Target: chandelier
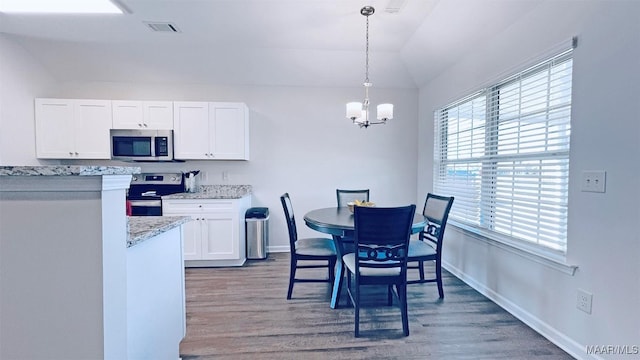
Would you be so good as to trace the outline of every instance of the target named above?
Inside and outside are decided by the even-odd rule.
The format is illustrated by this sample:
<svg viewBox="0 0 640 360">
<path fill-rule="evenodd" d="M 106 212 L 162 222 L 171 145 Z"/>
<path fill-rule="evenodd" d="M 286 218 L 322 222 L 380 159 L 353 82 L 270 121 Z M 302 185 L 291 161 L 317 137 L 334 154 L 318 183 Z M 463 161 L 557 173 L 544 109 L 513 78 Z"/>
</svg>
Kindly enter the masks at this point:
<svg viewBox="0 0 640 360">
<path fill-rule="evenodd" d="M 369 108 L 370 103 L 369 98 L 369 89 L 372 85 L 369 79 L 369 18 L 375 11 L 374 7 L 370 6 L 365 6 L 360 11 L 361 15 L 366 16 L 366 50 L 365 73 L 365 79 L 363 84 L 365 89 L 365 97 L 363 102 L 350 102 L 346 104 L 346 117 L 351 120 L 361 128 L 366 128 L 371 125 L 380 124 L 385 124 L 386 121 L 393 118 L 393 104 L 379 104 L 377 107 L 377 114 L 376 121 L 370 121 Z"/>
</svg>

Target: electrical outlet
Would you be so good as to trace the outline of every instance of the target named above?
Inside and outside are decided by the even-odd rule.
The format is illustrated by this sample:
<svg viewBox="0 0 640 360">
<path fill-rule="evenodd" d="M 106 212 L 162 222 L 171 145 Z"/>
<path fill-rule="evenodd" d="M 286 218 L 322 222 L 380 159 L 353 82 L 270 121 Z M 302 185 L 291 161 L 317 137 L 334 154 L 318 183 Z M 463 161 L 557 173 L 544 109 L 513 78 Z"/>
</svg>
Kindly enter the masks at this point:
<svg viewBox="0 0 640 360">
<path fill-rule="evenodd" d="M 593 294 L 587 292 L 581 289 L 577 289 L 577 301 L 576 308 L 588 314 L 591 314 L 592 308 L 592 304 Z"/>
<path fill-rule="evenodd" d="M 586 192 L 598 192 L 603 193 L 605 192 L 606 176 L 606 172 L 602 170 L 592 170 L 588 171 L 582 171 L 581 191 Z"/>
</svg>

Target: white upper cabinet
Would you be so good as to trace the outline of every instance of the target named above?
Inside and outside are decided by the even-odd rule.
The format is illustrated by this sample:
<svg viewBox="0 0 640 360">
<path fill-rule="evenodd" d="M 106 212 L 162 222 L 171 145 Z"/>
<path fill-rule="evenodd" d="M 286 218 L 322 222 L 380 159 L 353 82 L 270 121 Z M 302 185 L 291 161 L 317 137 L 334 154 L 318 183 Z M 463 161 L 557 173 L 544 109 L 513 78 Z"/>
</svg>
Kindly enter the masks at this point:
<svg viewBox="0 0 640 360">
<path fill-rule="evenodd" d="M 197 102 L 174 102 L 174 155 L 176 159 L 187 160 L 191 159 L 206 160 L 249 160 L 249 128 L 248 107 L 243 103 Z"/>
<path fill-rule="evenodd" d="M 209 159 L 209 139 L 208 102 L 174 102 L 174 158 L 179 159 Z"/>
<path fill-rule="evenodd" d="M 112 100 L 113 114 L 113 129 L 140 129 L 163 130 L 169 130 L 173 129 L 173 103 L 170 101 L 142 101 L 120 100 Z"/>
<path fill-rule="evenodd" d="M 111 159 L 110 129 L 163 130 L 174 130 L 174 158 L 181 160 L 249 160 L 249 111 L 245 103 L 209 102 L 192 102 L 109 100 L 64 99 L 35 99 L 37 157 L 44 159 Z"/>
<path fill-rule="evenodd" d="M 111 100 L 49 99 L 35 99 L 36 134 L 36 150 L 38 158 L 49 159 L 110 159 L 110 138 L 109 133 L 112 123 L 112 117 Z"/>
<path fill-rule="evenodd" d="M 239 103 L 209 103 L 209 121 L 211 141 L 211 151 L 213 159 L 249 160 L 249 135 L 248 110 L 245 104 Z"/>
</svg>

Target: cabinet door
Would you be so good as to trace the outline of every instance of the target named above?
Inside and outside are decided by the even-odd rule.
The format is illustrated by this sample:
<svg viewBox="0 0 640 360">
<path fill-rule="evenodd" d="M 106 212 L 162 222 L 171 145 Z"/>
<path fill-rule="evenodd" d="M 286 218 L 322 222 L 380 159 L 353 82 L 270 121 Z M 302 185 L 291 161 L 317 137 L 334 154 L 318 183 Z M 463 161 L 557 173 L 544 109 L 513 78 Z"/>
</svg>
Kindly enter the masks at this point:
<svg viewBox="0 0 640 360">
<path fill-rule="evenodd" d="M 184 260 L 201 260 L 202 248 L 201 244 L 202 240 L 203 229 L 202 204 L 196 201 L 182 200 L 165 200 L 161 202 L 163 207 L 162 212 L 164 216 L 190 216 L 193 220 L 188 222 L 183 225 L 184 230 L 183 235 L 183 252 Z"/>
<path fill-rule="evenodd" d="M 196 216 L 192 216 L 193 221 L 188 222 L 183 225 L 184 232 L 183 235 L 183 252 L 184 260 L 201 260 L 201 242 L 203 227 L 202 223 L 201 218 Z"/>
<path fill-rule="evenodd" d="M 237 232 L 238 223 L 238 219 L 234 217 L 232 213 L 221 213 L 219 214 L 206 214 L 203 223 L 205 228 L 203 232 L 202 243 L 202 255 L 200 259 L 207 260 L 239 259 L 239 248 L 238 240 L 239 236 Z"/>
<path fill-rule="evenodd" d="M 173 130 L 173 103 L 169 101 L 145 101 L 143 104 L 143 120 L 144 118 L 143 127 L 156 130 Z"/>
<path fill-rule="evenodd" d="M 35 99 L 35 106 L 36 134 L 36 152 L 38 158 L 53 159 L 63 159 L 74 157 L 75 145 L 74 141 L 75 135 L 74 110 L 74 105 L 73 100 L 61 99 Z"/>
<path fill-rule="evenodd" d="M 212 129 L 211 147 L 213 159 L 228 160 L 241 160 L 248 159 L 248 110 L 244 104 L 240 103 L 210 103 L 209 111 L 210 125 Z"/>
<path fill-rule="evenodd" d="M 83 159 L 110 159 L 110 129 L 112 125 L 112 119 L 111 102 L 107 100 L 75 100 L 75 141 L 77 154 L 76 158 Z"/>
<path fill-rule="evenodd" d="M 174 102 L 174 157 L 177 159 L 210 159 L 209 140 L 208 107 L 208 103 L 204 102 Z"/>
<path fill-rule="evenodd" d="M 112 129 L 143 129 L 143 110 L 141 101 L 115 100 L 112 103 L 113 114 L 112 125 Z"/>
</svg>

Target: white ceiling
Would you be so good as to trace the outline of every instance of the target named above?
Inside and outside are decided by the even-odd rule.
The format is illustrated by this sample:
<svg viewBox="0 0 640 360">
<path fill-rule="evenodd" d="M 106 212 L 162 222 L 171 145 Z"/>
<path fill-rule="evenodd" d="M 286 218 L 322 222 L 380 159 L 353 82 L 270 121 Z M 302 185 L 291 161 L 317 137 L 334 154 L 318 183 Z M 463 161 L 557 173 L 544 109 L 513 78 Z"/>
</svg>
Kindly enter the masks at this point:
<svg viewBox="0 0 640 360">
<path fill-rule="evenodd" d="M 396 0 L 118 0 L 129 12 L 123 15 L 48 15 L 0 14 L 0 32 L 7 34 L 25 47 L 57 78 L 64 81 L 90 81 L 168 83 L 195 83 L 240 85 L 343 86 L 359 86 L 364 78 L 365 18 L 359 12 L 363 5 L 374 5 L 376 12 L 370 19 L 370 78 L 375 86 L 412 88 L 423 85 L 456 61 L 470 54 L 498 34 L 507 30 L 512 23 L 546 0 L 406 0 L 398 13 L 385 12 L 387 5 Z M 181 33 L 160 33 L 151 31 L 143 22 L 171 22 L 180 29 Z"/>
</svg>

